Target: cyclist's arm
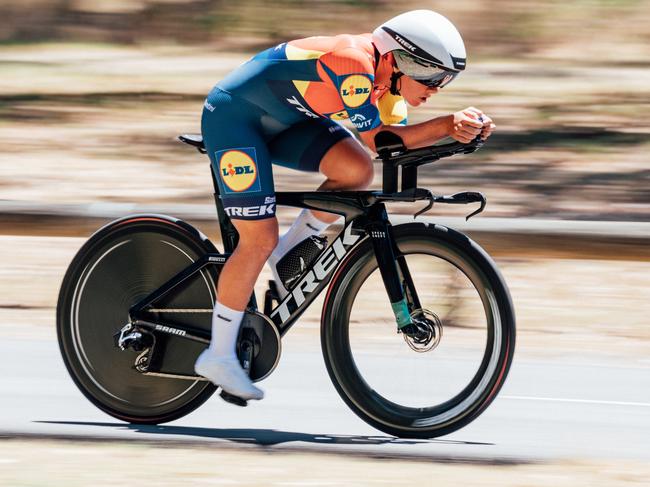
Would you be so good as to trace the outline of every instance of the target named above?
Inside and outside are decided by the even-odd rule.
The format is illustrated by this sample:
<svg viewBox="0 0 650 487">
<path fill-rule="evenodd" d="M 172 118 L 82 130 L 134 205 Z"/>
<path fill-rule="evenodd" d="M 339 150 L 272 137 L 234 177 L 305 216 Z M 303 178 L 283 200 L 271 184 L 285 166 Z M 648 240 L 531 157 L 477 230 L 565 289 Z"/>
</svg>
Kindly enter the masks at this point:
<svg viewBox="0 0 650 487">
<path fill-rule="evenodd" d="M 453 123 L 453 114 L 442 116 L 420 123 L 409 125 L 381 125 L 373 129 L 359 133 L 362 140 L 372 151 L 376 152 L 374 138 L 377 133 L 381 131 L 390 131 L 401 137 L 406 147 L 410 149 L 431 145 L 446 137 L 451 135 L 451 127 Z"/>
<path fill-rule="evenodd" d="M 477 135 L 482 134 L 483 139 L 487 138 L 495 127 L 491 119 L 478 109 L 470 107 L 465 110 L 442 116 L 420 123 L 406 126 L 398 125 L 386 125 L 382 124 L 365 132 L 360 133 L 362 140 L 372 150 L 376 152 L 374 137 L 380 131 L 385 130 L 390 131 L 401 137 L 406 147 L 410 149 L 431 145 L 446 137 L 451 137 L 455 140 L 464 143 L 470 143 Z M 481 116 L 483 121 L 478 121 Z"/>
</svg>

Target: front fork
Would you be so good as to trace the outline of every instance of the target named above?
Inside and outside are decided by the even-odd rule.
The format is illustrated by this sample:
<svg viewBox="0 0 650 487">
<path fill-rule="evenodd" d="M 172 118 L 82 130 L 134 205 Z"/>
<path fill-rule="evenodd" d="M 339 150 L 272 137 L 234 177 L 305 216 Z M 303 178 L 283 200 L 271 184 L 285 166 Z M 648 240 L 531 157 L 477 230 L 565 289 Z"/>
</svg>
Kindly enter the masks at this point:
<svg viewBox="0 0 650 487">
<path fill-rule="evenodd" d="M 390 223 L 384 205 L 378 205 L 369 222 L 366 226 L 366 231 L 370 235 L 380 271 L 395 317 L 398 328 L 401 329 L 412 323 L 411 310 L 421 308 L 417 293 L 405 258 L 398 250 Z"/>
</svg>

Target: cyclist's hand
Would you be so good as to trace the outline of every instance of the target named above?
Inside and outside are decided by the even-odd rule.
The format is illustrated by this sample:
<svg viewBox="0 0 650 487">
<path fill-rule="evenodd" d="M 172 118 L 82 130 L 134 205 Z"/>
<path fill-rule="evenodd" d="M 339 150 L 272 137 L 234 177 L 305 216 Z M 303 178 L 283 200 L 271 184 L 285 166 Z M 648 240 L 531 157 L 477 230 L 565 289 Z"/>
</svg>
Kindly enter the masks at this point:
<svg viewBox="0 0 650 487">
<path fill-rule="evenodd" d="M 469 143 L 481 133 L 484 127 L 483 122 L 479 120 L 480 115 L 476 112 L 474 108 L 472 107 L 453 113 L 451 117 L 451 126 L 449 130 L 449 134 L 453 139 L 462 143 Z"/>
<path fill-rule="evenodd" d="M 469 107 L 463 111 L 468 112 L 474 116 L 475 118 L 483 123 L 481 134 L 481 139 L 486 140 L 492 133 L 496 129 L 496 125 L 493 123 L 492 119 L 479 109 L 473 107 Z"/>
</svg>

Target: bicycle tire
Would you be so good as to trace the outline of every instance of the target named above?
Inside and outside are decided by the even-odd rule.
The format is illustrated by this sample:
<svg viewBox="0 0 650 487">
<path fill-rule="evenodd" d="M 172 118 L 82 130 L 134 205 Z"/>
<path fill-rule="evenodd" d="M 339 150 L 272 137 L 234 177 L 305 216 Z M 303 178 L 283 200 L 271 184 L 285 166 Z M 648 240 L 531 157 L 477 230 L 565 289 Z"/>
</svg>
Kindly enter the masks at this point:
<svg viewBox="0 0 650 487">
<path fill-rule="evenodd" d="M 137 352 L 118 350 L 112 336 L 126 324 L 129 308 L 178 272 L 206 253 L 217 251 L 212 243 L 196 229 L 181 220 L 161 215 L 135 215 L 112 222 L 94 233 L 73 258 L 61 285 L 57 308 L 57 333 L 60 350 L 67 369 L 78 388 L 95 406 L 115 418 L 132 423 L 153 424 L 168 422 L 188 414 L 206 401 L 217 388 L 209 382 L 146 376 L 135 370 L 133 366 Z M 170 307 L 179 307 L 212 309 L 216 295 L 217 269 L 208 265 L 192 282 L 185 283 L 181 293 L 166 298 Z M 193 371 L 193 360 L 206 346 L 171 336 L 165 352 L 165 360 L 182 363 L 185 368 Z M 200 316 L 188 314 L 181 316 L 180 320 L 201 328 L 210 329 L 210 312 Z"/>
<path fill-rule="evenodd" d="M 484 250 L 464 234 L 439 225 L 413 223 L 393 227 L 396 244 L 402 256 L 403 248 L 414 254 L 419 245 L 424 253 L 442 254 L 464 273 L 471 274 L 484 288 L 481 295 L 493 300 L 490 309 L 494 316 L 488 320 L 492 325 L 480 364 L 474 376 L 458 394 L 430 408 L 418 408 L 403 406 L 383 397 L 368 384 L 356 364 L 350 348 L 350 317 L 358 290 L 377 267 L 371 240 L 367 238 L 351 251 L 336 271 L 324 302 L 321 325 L 321 346 L 328 373 L 340 397 L 363 421 L 388 434 L 405 438 L 432 438 L 448 434 L 461 428 L 477 418 L 495 398 L 505 380 L 511 364 L 515 345 L 515 315 L 510 295 L 504 280 L 492 260 Z"/>
</svg>

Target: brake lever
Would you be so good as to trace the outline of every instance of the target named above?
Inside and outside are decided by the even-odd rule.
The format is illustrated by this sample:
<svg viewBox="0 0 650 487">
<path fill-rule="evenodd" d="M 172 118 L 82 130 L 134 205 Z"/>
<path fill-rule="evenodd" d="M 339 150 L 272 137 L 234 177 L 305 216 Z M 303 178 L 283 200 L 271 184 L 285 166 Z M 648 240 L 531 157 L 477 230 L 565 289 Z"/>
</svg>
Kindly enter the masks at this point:
<svg viewBox="0 0 650 487">
<path fill-rule="evenodd" d="M 473 201 L 480 201 L 480 206 L 478 209 L 466 216 L 466 221 L 467 221 L 472 217 L 480 213 L 485 209 L 487 201 L 485 196 L 482 193 L 478 192 L 479 193 L 474 193 L 478 199 Z"/>
<path fill-rule="evenodd" d="M 414 219 L 418 217 L 420 215 L 426 212 L 432 208 L 434 204 L 435 200 L 435 198 L 432 193 L 429 190 L 428 193 L 427 197 L 429 201 L 429 203 L 422 209 L 414 214 Z"/>
</svg>

